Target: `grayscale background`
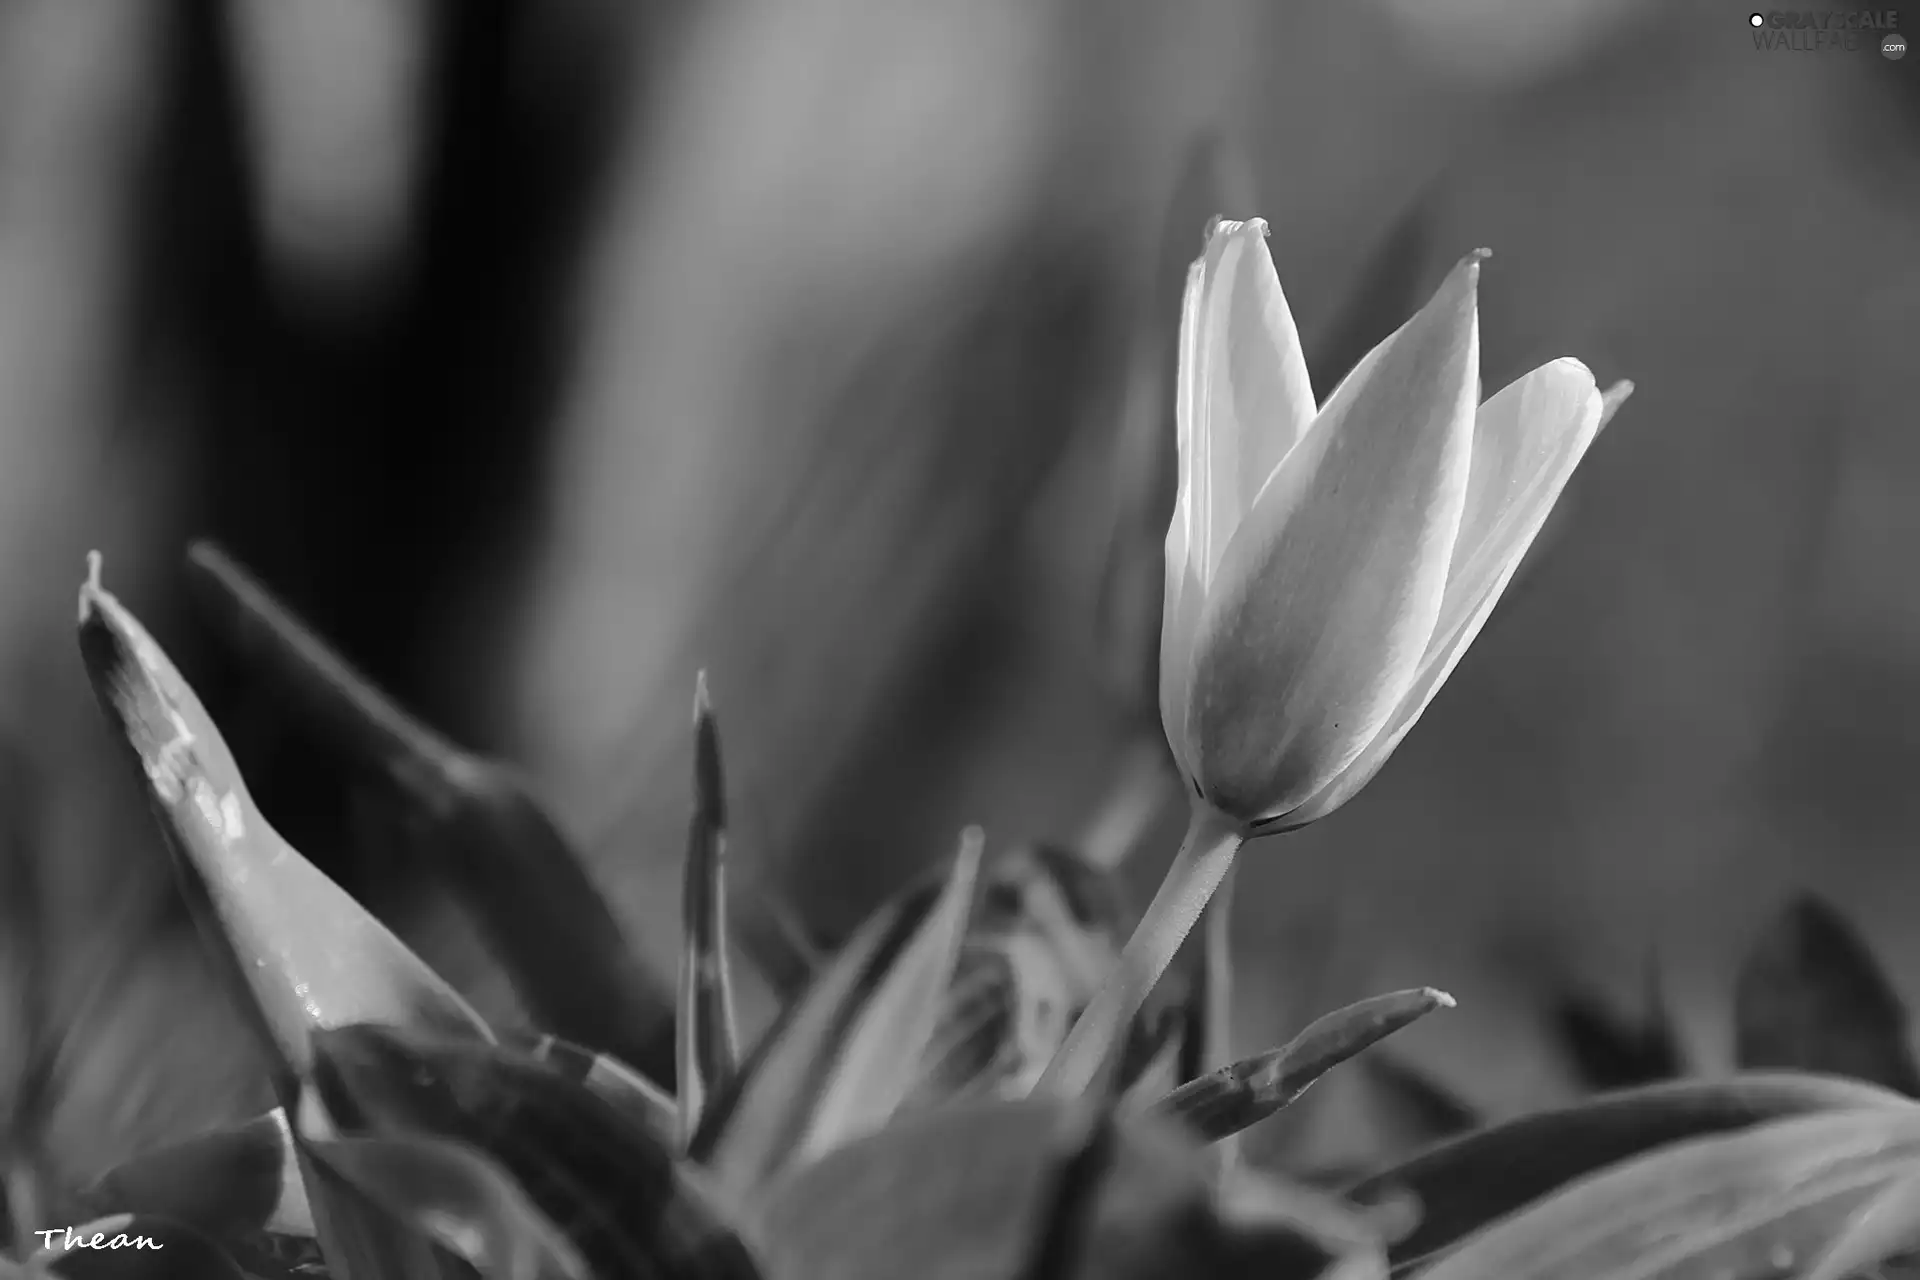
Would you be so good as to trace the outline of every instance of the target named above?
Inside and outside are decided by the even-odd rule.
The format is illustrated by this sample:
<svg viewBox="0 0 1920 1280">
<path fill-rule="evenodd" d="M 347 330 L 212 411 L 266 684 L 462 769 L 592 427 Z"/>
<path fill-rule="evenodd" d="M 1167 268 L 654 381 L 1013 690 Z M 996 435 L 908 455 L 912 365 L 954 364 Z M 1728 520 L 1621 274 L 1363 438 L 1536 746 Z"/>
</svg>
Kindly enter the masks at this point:
<svg viewBox="0 0 1920 1280">
<path fill-rule="evenodd" d="M 1154 745 L 1106 683 L 1098 599 L 1129 387 L 1159 366 L 1160 224 L 1191 138 L 1224 129 L 1249 157 L 1247 214 L 1260 216 L 1323 389 L 1479 245 L 1486 387 L 1564 353 L 1639 388 L 1584 464 L 1533 565 L 1381 778 L 1333 820 L 1247 849 L 1238 893 L 1239 1047 L 1275 1042 L 1338 1001 L 1429 982 L 1460 998 L 1400 1046 L 1494 1116 L 1542 1105 L 1571 1087 L 1541 1009 L 1571 988 L 1637 1013 L 1656 966 L 1703 1065 L 1724 1059 L 1731 966 L 1757 926 L 1801 885 L 1851 910 L 1910 996 L 1920 995 L 1920 467 L 1920 58 L 1755 50 L 1742 6 L 1711 0 L 740 0 L 706 5 L 598 0 L 0 0 L 0 852 L 59 943 L 58 1000 L 87 1011 L 53 1119 L 57 1158 L 78 1177 L 151 1140 L 229 1115 L 254 1063 L 175 909 L 163 854 L 93 704 L 72 644 L 73 598 L 88 550 L 206 694 L 274 822 L 486 1005 L 499 998 L 486 956 L 414 869 L 346 839 L 339 781 L 220 660 L 179 583 L 186 539 L 215 535 L 378 680 L 436 726 L 531 771 L 654 964 L 674 956 L 693 672 L 709 669 L 732 775 L 737 900 L 779 895 L 828 941 L 976 821 L 996 843 L 1077 839 L 1124 761 Z M 1348 1159 L 1377 1150 L 1359 1074 L 1337 1075 L 1258 1140 Z M 0 964 L 0 1103 L 17 1087 L 20 971 Z M 1128 867 L 1144 894 L 1178 839 L 1173 812 Z"/>
</svg>

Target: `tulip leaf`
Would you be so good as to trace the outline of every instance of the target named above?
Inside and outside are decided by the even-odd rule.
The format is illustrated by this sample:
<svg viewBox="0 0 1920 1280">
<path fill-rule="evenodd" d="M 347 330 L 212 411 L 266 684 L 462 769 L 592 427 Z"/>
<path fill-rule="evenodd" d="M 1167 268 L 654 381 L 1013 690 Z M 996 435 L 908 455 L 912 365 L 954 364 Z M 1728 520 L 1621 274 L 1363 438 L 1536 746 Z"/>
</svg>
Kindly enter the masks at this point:
<svg viewBox="0 0 1920 1280">
<path fill-rule="evenodd" d="M 1347 1197 L 1368 1204 L 1402 1192 L 1418 1198 L 1422 1213 L 1420 1225 L 1392 1249 L 1396 1265 L 1428 1255 L 1583 1176 L 1658 1147 L 1802 1114 L 1870 1108 L 1901 1116 L 1909 1105 L 1899 1096 L 1871 1085 L 1827 1077 L 1754 1073 L 1718 1080 L 1689 1080 L 1614 1092 L 1570 1107 L 1532 1114 L 1458 1137 L 1347 1187 Z"/>
<path fill-rule="evenodd" d="M 427 1135 L 468 1144 L 496 1161 L 575 1247 L 595 1275 L 664 1274 L 719 1280 L 754 1280 L 758 1271 L 695 1170 L 680 1163 L 655 1133 L 594 1093 L 533 1058 L 508 1047 L 382 1026 L 366 1025 L 328 1030 L 316 1040 L 315 1095 L 342 1135 Z"/>
<path fill-rule="evenodd" d="M 291 1082 L 310 1062 L 309 1036 L 318 1027 L 362 1020 L 435 1026 L 482 1038 L 491 1034 L 463 999 L 365 909 L 283 840 L 258 812 L 222 736 L 183 677 L 131 613 L 99 585 L 97 556 L 80 597 L 79 645 L 105 713 L 132 753 L 188 901 L 207 940 L 244 997 L 240 1002 L 280 1056 L 282 1103 L 289 1101 Z"/>
<path fill-rule="evenodd" d="M 47 1275 L 62 1280 L 247 1280 L 246 1274 L 227 1252 L 205 1235 L 187 1226 L 162 1217 L 117 1213 L 41 1238 L 44 1245 L 29 1262 L 28 1275 Z"/>
<path fill-rule="evenodd" d="M 520 778 L 501 764 L 463 751 L 407 713 L 354 669 L 222 550 L 202 541 L 189 552 L 190 581 L 203 608 L 247 667 L 292 701 L 308 723 L 347 758 L 385 781 L 409 807 L 411 833 L 478 924 L 536 1022 L 544 1029 L 633 1063 L 657 1079 L 672 1079 L 672 998 L 663 985 L 640 964 L 580 859 Z"/>
<path fill-rule="evenodd" d="M 259 1231 L 312 1235 L 313 1225 L 284 1112 L 277 1110 L 244 1124 L 193 1137 L 137 1156 L 104 1174 L 83 1195 L 83 1201 L 95 1214 L 126 1213 L 170 1219 L 218 1239 Z"/>
<path fill-rule="evenodd" d="M 921 1074 L 925 1053 L 946 1003 L 971 913 L 983 837 L 975 829 L 966 834 L 940 897 L 926 905 L 911 889 L 882 906 L 859 930 L 821 976 L 775 1026 L 729 1091 L 717 1098 L 690 1146 L 690 1154 L 713 1170 L 722 1186 L 743 1197 L 793 1158 L 811 1156 L 886 1121 L 910 1095 Z"/>
<path fill-rule="evenodd" d="M 1691 1280 L 1695 1277 L 1730 1276 L 1742 1280 L 1776 1276 L 1816 1259 L 1846 1233 L 1853 1216 L 1920 1169 L 1920 1107 L 1872 1107 L 1777 1119 L 1734 1133 L 1695 1138 L 1647 1153 L 1591 1175 L 1471 1237 L 1418 1273 L 1425 1280 L 1531 1280 L 1535 1277 L 1604 1276 L 1635 1280 Z"/>
<path fill-rule="evenodd" d="M 1142 1280 L 1173 1275 L 1280 1280 L 1323 1275 L 1331 1261 L 1347 1258 L 1365 1231 L 1356 1216 L 1332 1200 L 1299 1190 L 1252 1213 L 1243 1203 L 1229 1211 L 1213 1202 L 1204 1152 L 1180 1128 L 1146 1118 L 1099 1120 L 1107 1108 L 1085 1099 L 1034 1098 L 963 1103 L 900 1117 L 890 1126 L 777 1176 L 758 1199 L 753 1232 L 785 1280 L 960 1280 L 964 1277 L 1030 1275 L 1037 1242 L 1069 1241 L 1072 1269 L 1046 1273 L 1058 1280 Z"/>
<path fill-rule="evenodd" d="M 572 1245 L 499 1166 L 471 1146 L 441 1138 L 412 1134 L 313 1141 L 309 1146 L 316 1158 L 402 1221 L 448 1250 L 466 1259 L 487 1280 L 591 1280 L 585 1263 Z"/>
<path fill-rule="evenodd" d="M 1209 1142 L 1238 1133 L 1287 1106 L 1330 1069 L 1436 1009 L 1453 1007 L 1452 997 L 1429 987 L 1395 992 L 1361 1001 L 1317 1019 L 1285 1046 L 1217 1070 L 1181 1086 L 1156 1104 L 1155 1110 L 1188 1125 Z"/>
<path fill-rule="evenodd" d="M 1920 1096 L 1920 1074 L 1909 1046 L 1906 1011 L 1868 946 L 1842 914 L 1823 901 L 1808 895 L 1791 904 L 1765 933 L 1741 967 L 1736 994 L 1736 1059 L 1742 1067 L 1787 1069 L 1843 1075 L 1870 1081 L 1911 1096 Z"/>
<path fill-rule="evenodd" d="M 683 876 L 682 930 L 683 938 L 678 991 L 676 1072 L 679 1130 L 683 1143 L 692 1137 L 710 1093 L 725 1086 L 737 1072 L 739 1055 L 728 963 L 724 854 L 726 822 L 724 786 L 718 734 L 703 671 L 697 682 L 694 713 L 695 749 L 694 785 L 695 799 Z"/>
</svg>

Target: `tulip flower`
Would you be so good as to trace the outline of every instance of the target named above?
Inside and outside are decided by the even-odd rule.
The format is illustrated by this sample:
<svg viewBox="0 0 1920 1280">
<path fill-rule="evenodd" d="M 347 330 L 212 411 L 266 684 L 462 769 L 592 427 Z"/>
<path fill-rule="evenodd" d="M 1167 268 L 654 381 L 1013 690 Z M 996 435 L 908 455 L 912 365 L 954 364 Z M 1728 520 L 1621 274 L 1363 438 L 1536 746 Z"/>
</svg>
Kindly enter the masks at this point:
<svg viewBox="0 0 1920 1280">
<path fill-rule="evenodd" d="M 1297 828 L 1334 812 L 1375 775 L 1435 695 L 1484 624 L 1590 443 L 1632 387 L 1622 382 L 1603 396 L 1583 363 L 1567 357 L 1541 366 L 1480 404 L 1476 287 L 1483 250 L 1464 258 L 1421 311 L 1368 354 L 1317 410 L 1295 326 L 1266 246 L 1264 221 L 1217 221 L 1188 277 L 1181 324 L 1176 413 L 1180 463 L 1179 491 L 1167 538 L 1160 678 L 1163 728 L 1194 805 L 1188 837 L 1130 946 L 1120 973 L 1082 1017 L 1042 1084 L 1075 1093 L 1094 1079 L 1114 1037 L 1171 959 L 1249 837 Z"/>
</svg>

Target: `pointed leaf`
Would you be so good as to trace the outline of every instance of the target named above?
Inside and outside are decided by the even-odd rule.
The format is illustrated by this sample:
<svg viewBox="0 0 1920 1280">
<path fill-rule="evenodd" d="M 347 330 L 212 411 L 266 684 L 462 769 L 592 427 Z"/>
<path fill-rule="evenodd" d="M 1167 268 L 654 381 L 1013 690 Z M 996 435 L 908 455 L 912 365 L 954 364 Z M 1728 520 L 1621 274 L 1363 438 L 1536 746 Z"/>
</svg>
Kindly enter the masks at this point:
<svg viewBox="0 0 1920 1280">
<path fill-rule="evenodd" d="M 738 1070 L 739 1052 L 734 1020 L 726 927 L 726 888 L 724 862 L 726 819 L 724 785 L 718 735 L 702 671 L 697 682 L 694 713 L 695 745 L 695 800 L 684 872 L 682 915 L 683 934 L 677 1013 L 677 1095 L 682 1145 L 692 1137 L 710 1094 L 730 1081 Z"/>
<path fill-rule="evenodd" d="M 1809 895 L 1792 904 L 1766 933 L 1742 966 L 1736 992 L 1736 1058 L 1741 1067 L 1790 1069 L 1849 1076 L 1877 1083 L 1910 1096 L 1920 1096 L 1920 1075 L 1909 1046 L 1906 1010 L 1867 945 L 1844 917 L 1830 905 Z"/>
<path fill-rule="evenodd" d="M 226 743 L 185 680 L 131 613 L 98 585 L 98 558 L 80 596 L 79 644 L 87 669 L 108 718 L 132 752 L 186 895 L 207 940 L 246 996 L 241 1004 L 263 1030 L 285 1066 L 279 1088 L 287 1102 L 289 1081 L 310 1062 L 309 1036 L 316 1028 L 361 1020 L 436 1026 L 483 1038 L 491 1033 L 466 1003 L 382 924 L 283 840 L 257 811 Z"/>
<path fill-rule="evenodd" d="M 1695 1277 L 1728 1276 L 1743 1280 L 1773 1277 L 1815 1258 L 1843 1233 L 1852 1216 L 1895 1183 L 1920 1171 L 1920 1107 L 1876 1107 L 1778 1119 L 1735 1133 L 1693 1139 L 1631 1159 L 1592 1175 L 1470 1238 L 1420 1273 L 1424 1280 L 1532 1280 L 1536 1277 L 1610 1276 L 1628 1280 L 1691 1280 Z"/>
<path fill-rule="evenodd" d="M 1393 1248 L 1396 1265 L 1427 1255 L 1585 1175 L 1653 1149 L 1692 1138 L 1741 1129 L 1783 1117 L 1840 1110 L 1879 1109 L 1900 1116 L 1909 1105 L 1897 1095 L 1867 1084 L 1821 1077 L 1758 1073 L 1719 1080 L 1683 1081 L 1622 1091 L 1566 1108 L 1533 1114 L 1461 1136 L 1350 1186 L 1345 1195 L 1363 1204 L 1405 1191 L 1417 1197 L 1423 1210 L 1419 1227 Z"/>
<path fill-rule="evenodd" d="M 121 1213 L 167 1218 L 219 1239 L 256 1231 L 312 1235 L 313 1224 L 284 1111 L 277 1110 L 244 1124 L 191 1138 L 142 1154 L 110 1170 L 83 1195 L 85 1205 L 98 1216 Z"/>
<path fill-rule="evenodd" d="M 471 1146 L 445 1139 L 410 1134 L 380 1137 L 350 1137 L 312 1142 L 314 1156 L 402 1221 L 472 1264 L 486 1280 L 591 1280 L 578 1252 L 499 1166 Z"/>
<path fill-rule="evenodd" d="M 190 581 L 203 608 L 245 664 L 295 705 L 301 717 L 347 758 L 385 780 L 409 806 L 412 833 L 470 912 L 540 1027 L 584 1045 L 614 1053 L 660 1079 L 672 1076 L 672 997 L 630 950 L 608 904 L 559 829 L 516 774 L 495 762 L 461 750 L 400 708 L 339 656 L 222 550 L 202 541 L 189 552 Z"/>
<path fill-rule="evenodd" d="M 1212 1141 L 1240 1132 L 1290 1104 L 1327 1071 L 1385 1037 L 1436 1010 L 1453 1007 L 1453 998 L 1430 987 L 1391 993 L 1361 1001 L 1317 1019 L 1284 1047 L 1218 1070 L 1180 1087 L 1156 1104 L 1154 1110 L 1191 1126 L 1202 1139 Z"/>
<path fill-rule="evenodd" d="M 40 1236 L 43 1246 L 29 1263 L 29 1274 L 44 1274 L 63 1280 L 248 1280 L 230 1256 L 206 1236 L 181 1224 L 157 1217 L 117 1214 Z"/>
<path fill-rule="evenodd" d="M 542 1063 L 509 1048 L 366 1024 L 327 1031 L 316 1042 L 315 1094 L 342 1134 L 427 1135 L 470 1144 L 499 1164 L 572 1243 L 596 1275 L 661 1274 L 720 1280 L 755 1280 L 757 1269 L 693 1170 L 683 1167 L 647 1127 Z"/>
<path fill-rule="evenodd" d="M 807 1158 L 885 1122 L 911 1094 L 951 984 L 971 912 L 982 844 L 980 832 L 968 830 L 941 896 L 921 913 L 910 892 L 892 901 L 866 923 L 826 972 L 775 1027 L 732 1091 L 718 1099 L 689 1149 L 731 1193 L 744 1195 L 793 1158 Z"/>
<path fill-rule="evenodd" d="M 1091 1103 L 1032 1098 L 964 1104 L 903 1116 L 885 1129 L 781 1174 L 760 1198 L 754 1231 L 769 1256 L 780 1260 L 782 1280 L 940 1280 L 1019 1275 L 1057 1206 L 1062 1170 L 1080 1162 L 1073 1195 L 1084 1232 L 1077 1263 L 1058 1280 L 1146 1280 L 1169 1276 L 1290 1280 L 1322 1275 L 1332 1260 L 1347 1257 L 1366 1230 L 1356 1216 L 1328 1198 L 1297 1190 L 1259 1212 L 1214 1206 L 1203 1152 L 1178 1128 L 1143 1118 L 1115 1122 L 1107 1150 L 1089 1143 Z"/>
</svg>

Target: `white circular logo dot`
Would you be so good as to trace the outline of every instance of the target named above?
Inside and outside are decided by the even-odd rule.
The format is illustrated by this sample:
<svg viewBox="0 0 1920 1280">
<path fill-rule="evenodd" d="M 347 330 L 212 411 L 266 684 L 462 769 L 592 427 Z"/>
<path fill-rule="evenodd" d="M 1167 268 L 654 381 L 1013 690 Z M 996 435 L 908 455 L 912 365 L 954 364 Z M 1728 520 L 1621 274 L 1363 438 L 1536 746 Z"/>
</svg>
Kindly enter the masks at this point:
<svg viewBox="0 0 1920 1280">
<path fill-rule="evenodd" d="M 1759 28 L 1763 26 L 1765 22 L 1765 18 L 1763 14 L 1759 12 L 1750 13 L 1749 20 L 1750 27 Z"/>
</svg>

